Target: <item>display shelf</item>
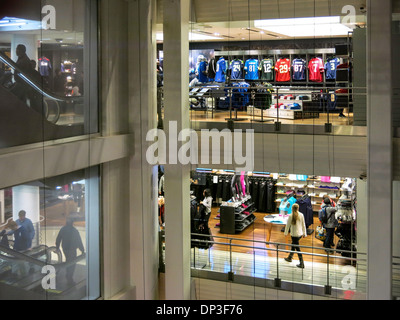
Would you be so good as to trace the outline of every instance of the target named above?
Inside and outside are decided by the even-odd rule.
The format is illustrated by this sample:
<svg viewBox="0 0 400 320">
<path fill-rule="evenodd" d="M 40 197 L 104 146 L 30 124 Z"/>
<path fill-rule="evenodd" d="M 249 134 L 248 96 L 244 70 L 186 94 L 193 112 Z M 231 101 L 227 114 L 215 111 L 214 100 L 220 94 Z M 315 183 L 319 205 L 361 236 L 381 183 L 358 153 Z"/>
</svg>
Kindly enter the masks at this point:
<svg viewBox="0 0 400 320">
<path fill-rule="evenodd" d="M 245 200 L 239 201 L 235 203 L 230 203 L 224 202 L 220 207 L 220 232 L 227 234 L 234 234 L 239 233 L 245 229 L 253 223 L 256 218 L 254 214 L 256 211 L 254 204 L 255 203 L 251 201 L 251 197 L 247 196 Z M 240 210 L 236 210 L 245 203 L 246 207 L 241 207 Z M 249 212 L 246 214 L 243 212 Z"/>
<path fill-rule="evenodd" d="M 291 190 L 297 195 L 299 195 L 297 190 L 301 190 L 308 194 L 311 198 L 313 207 L 315 209 L 321 205 L 324 193 L 326 194 L 335 201 L 339 199 L 342 193 L 341 187 L 345 180 L 341 177 L 339 181 L 333 181 L 328 182 L 322 181 L 320 177 L 312 178 L 307 178 L 306 180 L 302 180 L 290 179 L 289 176 L 279 176 L 275 185 L 277 188 L 281 188 L 284 190 Z M 275 192 L 278 197 L 275 201 L 278 207 L 281 202 L 283 198 L 288 193 L 282 192 Z M 310 184 L 311 181 L 319 183 L 315 185 Z"/>
</svg>

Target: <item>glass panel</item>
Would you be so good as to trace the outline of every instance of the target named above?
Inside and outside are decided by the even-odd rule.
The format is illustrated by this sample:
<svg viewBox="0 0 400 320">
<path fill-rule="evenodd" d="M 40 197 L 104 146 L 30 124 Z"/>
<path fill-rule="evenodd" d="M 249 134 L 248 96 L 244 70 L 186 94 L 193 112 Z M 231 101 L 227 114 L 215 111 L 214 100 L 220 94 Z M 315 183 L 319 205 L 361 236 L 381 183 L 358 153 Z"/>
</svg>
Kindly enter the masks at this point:
<svg viewBox="0 0 400 320">
<path fill-rule="evenodd" d="M 0 147 L 7 147 L 98 132 L 97 101 L 97 24 L 96 2 L 92 0 L 59 1 L 49 0 L 18 0 L 8 1 L 0 18 L 0 59 L 1 81 L 0 85 L 2 118 L 1 131 L 2 140 Z"/>
<path fill-rule="evenodd" d="M 3 284 L 17 287 L 24 298 L 37 296 L 43 299 L 94 299 L 99 297 L 99 208 L 98 204 L 99 192 L 98 168 L 93 168 L 12 187 L 0 191 L 2 198 L 2 211 L 1 223 L 2 237 L 0 249 L 4 251 L 2 258 L 3 262 L 2 275 Z"/>
</svg>

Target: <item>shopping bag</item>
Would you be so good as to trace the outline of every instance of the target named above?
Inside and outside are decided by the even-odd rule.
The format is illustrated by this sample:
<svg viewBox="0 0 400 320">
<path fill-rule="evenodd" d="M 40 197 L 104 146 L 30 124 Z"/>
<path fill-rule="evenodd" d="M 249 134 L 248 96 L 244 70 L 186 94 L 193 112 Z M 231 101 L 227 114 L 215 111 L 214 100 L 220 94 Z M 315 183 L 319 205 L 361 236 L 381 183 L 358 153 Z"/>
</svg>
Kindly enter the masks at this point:
<svg viewBox="0 0 400 320">
<path fill-rule="evenodd" d="M 326 237 L 326 232 L 325 228 L 321 225 L 322 226 L 317 226 L 315 234 L 315 238 L 322 241 L 325 241 Z"/>
</svg>

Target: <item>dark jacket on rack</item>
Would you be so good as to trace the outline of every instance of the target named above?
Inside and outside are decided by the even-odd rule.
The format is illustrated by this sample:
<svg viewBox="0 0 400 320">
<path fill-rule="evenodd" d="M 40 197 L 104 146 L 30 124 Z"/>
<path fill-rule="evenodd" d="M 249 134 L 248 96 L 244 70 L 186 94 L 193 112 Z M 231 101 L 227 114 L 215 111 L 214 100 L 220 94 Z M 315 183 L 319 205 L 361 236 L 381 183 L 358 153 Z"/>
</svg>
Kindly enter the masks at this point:
<svg viewBox="0 0 400 320">
<path fill-rule="evenodd" d="M 311 200 L 309 196 L 305 195 L 297 199 L 296 202 L 299 206 L 299 211 L 303 213 L 305 221 L 306 228 L 313 224 L 313 210 Z"/>
</svg>

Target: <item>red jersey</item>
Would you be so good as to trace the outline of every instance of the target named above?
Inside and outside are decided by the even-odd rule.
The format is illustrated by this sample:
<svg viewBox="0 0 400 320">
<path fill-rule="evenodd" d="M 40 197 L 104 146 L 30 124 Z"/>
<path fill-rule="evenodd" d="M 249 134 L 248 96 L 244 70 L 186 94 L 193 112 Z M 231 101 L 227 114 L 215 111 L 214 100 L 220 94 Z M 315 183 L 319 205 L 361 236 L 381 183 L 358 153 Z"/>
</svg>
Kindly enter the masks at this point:
<svg viewBox="0 0 400 320">
<path fill-rule="evenodd" d="M 275 67 L 276 73 L 276 80 L 277 82 L 281 82 L 290 81 L 290 59 L 279 59 L 276 63 Z"/>
<path fill-rule="evenodd" d="M 308 69 L 309 67 L 309 80 L 311 81 L 318 82 L 322 82 L 323 80 L 323 75 L 324 65 L 322 59 L 317 57 L 312 59 L 309 62 Z"/>
</svg>

